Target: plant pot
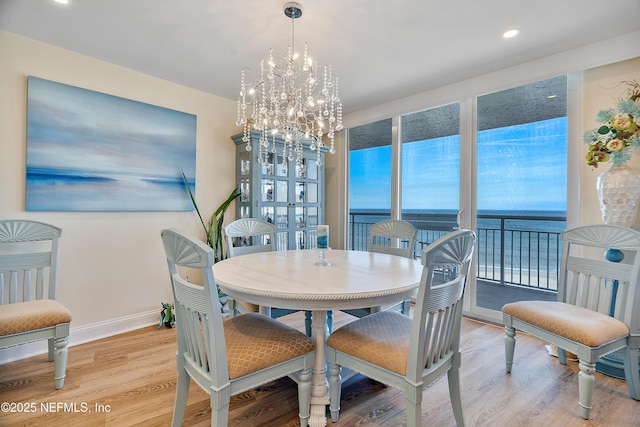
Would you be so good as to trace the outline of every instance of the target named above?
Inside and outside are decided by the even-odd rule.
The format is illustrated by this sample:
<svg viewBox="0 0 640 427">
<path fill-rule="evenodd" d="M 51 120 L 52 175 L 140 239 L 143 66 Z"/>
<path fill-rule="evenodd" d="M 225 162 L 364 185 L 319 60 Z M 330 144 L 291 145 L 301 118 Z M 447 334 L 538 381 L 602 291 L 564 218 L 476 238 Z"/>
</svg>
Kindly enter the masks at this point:
<svg viewBox="0 0 640 427">
<path fill-rule="evenodd" d="M 635 222 L 638 210 L 638 204 L 640 200 L 640 172 L 632 168 L 625 164 L 613 164 L 609 169 L 598 176 L 597 181 L 597 187 L 602 219 L 605 224 L 616 225 L 627 227 L 632 227 Z"/>
</svg>

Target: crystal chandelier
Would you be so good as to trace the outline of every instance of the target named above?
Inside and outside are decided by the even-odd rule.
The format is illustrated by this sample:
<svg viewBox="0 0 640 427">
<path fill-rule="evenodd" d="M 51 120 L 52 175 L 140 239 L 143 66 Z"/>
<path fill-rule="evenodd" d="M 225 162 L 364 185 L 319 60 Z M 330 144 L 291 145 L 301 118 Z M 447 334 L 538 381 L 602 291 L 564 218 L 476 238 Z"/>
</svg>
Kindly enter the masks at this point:
<svg viewBox="0 0 640 427">
<path fill-rule="evenodd" d="M 281 138 L 284 142 L 282 152 L 283 167 L 295 159 L 298 166 L 302 166 L 302 155 L 305 148 L 317 152 L 316 163 L 321 166 L 321 152 L 328 150 L 331 154 L 335 153 L 334 143 L 335 131 L 342 130 L 342 106 L 338 92 L 338 78 L 333 74 L 331 66 L 322 66 L 314 63 L 308 53 L 308 48 L 306 43 L 302 59 L 294 49 L 294 21 L 303 14 L 300 5 L 296 3 L 286 3 L 284 10 L 285 15 L 291 19 L 292 29 L 291 43 L 285 56 L 277 59 L 275 52 L 270 48 L 268 59 L 260 61 L 260 75 L 253 84 L 246 81 L 245 70 L 242 70 L 240 95 L 238 101 L 238 118 L 236 124 L 244 128 L 243 140 L 246 144 L 246 150 L 251 151 L 251 130 L 258 130 L 260 135 L 257 144 L 259 148 L 258 162 L 265 162 L 268 153 L 277 153 L 276 138 Z M 328 146 L 323 141 L 324 136 L 329 142 Z"/>
</svg>

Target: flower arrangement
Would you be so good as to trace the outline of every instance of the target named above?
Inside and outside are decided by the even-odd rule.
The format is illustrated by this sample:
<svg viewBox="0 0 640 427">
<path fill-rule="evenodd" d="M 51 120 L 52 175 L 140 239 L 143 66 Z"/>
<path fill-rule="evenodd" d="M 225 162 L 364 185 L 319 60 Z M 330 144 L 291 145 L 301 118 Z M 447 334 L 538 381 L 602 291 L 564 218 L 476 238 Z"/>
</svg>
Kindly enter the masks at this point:
<svg viewBox="0 0 640 427">
<path fill-rule="evenodd" d="M 599 111 L 596 118 L 598 123 L 603 123 L 599 128 L 586 131 L 583 136 L 583 140 L 588 146 L 588 152 L 586 156 L 587 164 L 597 169 L 599 162 L 610 162 L 614 164 L 626 163 L 631 157 L 632 151 L 640 146 L 640 84 L 634 80 L 624 82 L 628 87 L 625 97 L 619 100 L 616 107 Z"/>
</svg>

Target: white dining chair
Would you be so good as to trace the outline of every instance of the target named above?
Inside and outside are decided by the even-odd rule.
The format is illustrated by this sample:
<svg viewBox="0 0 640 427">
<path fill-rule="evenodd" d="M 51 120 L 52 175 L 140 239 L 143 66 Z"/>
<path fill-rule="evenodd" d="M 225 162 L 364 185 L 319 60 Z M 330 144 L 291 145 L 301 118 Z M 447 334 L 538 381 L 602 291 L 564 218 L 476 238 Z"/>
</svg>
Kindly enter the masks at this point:
<svg viewBox="0 0 640 427">
<path fill-rule="evenodd" d="M 263 220 L 252 218 L 242 218 L 234 221 L 227 225 L 223 230 L 228 249 L 229 256 L 232 257 L 248 254 L 276 250 L 275 239 L 275 225 Z M 263 306 L 259 307 L 255 305 L 240 301 L 231 301 L 232 309 L 234 314 L 241 313 L 254 312 L 258 311 L 275 319 L 287 315 L 301 311 L 297 310 Z M 305 329 L 308 336 L 311 336 L 312 313 L 308 310 L 305 314 Z"/>
<path fill-rule="evenodd" d="M 506 369 L 509 374 L 513 366 L 517 331 L 531 334 L 557 347 L 559 362 L 566 365 L 566 353 L 571 352 L 578 356 L 580 371 L 578 377 L 580 416 L 589 420 L 595 383 L 596 364 L 601 357 L 616 350 L 623 351 L 624 373 L 630 395 L 634 400 L 640 400 L 639 348 L 640 344 L 640 232 L 620 226 L 600 224 L 575 228 L 562 233 L 563 249 L 558 285 L 558 301 L 525 301 L 506 304 L 502 309 L 505 332 L 505 347 Z M 607 262 L 602 254 L 609 249 L 617 249 L 625 252 L 625 263 Z"/>
<path fill-rule="evenodd" d="M 475 247 L 475 233 L 470 230 L 457 230 L 436 241 L 422 251 L 423 271 L 415 306 L 413 319 L 395 311 L 381 311 L 361 318 L 345 325 L 333 332 L 326 341 L 326 352 L 329 365 L 330 408 L 332 421 L 337 422 L 339 418 L 341 391 L 340 371 L 343 366 L 404 392 L 407 415 L 407 426 L 412 427 L 421 426 L 421 405 L 423 390 L 446 373 L 448 377 L 449 391 L 455 419 L 458 426 L 464 426 L 463 406 L 460 393 L 459 370 L 461 363 L 460 338 L 463 298 Z M 454 271 L 453 277 L 443 283 L 434 281 L 434 271 L 447 267 Z"/>
<path fill-rule="evenodd" d="M 42 340 L 48 340 L 48 360 L 54 362 L 54 380 L 56 389 L 61 389 L 64 385 L 68 352 L 68 338 L 70 329 L 71 315 L 70 311 L 56 299 L 56 290 L 58 243 L 62 229 L 42 222 L 26 220 L 1 220 L 0 225 L 0 349 Z"/>
<path fill-rule="evenodd" d="M 401 220 L 384 220 L 370 226 L 369 232 L 368 251 L 371 252 L 400 256 L 413 259 L 417 234 L 418 230 L 411 223 Z M 343 310 L 344 312 L 357 317 L 363 317 L 377 311 L 381 311 L 383 307 L 367 307 L 369 308 L 351 309 Z M 409 315 L 411 300 L 406 300 L 383 309 L 388 310 L 399 311 L 404 314 Z"/>
<path fill-rule="evenodd" d="M 214 261 L 214 251 L 198 239 L 187 236 L 175 230 L 167 229 L 161 232 L 169 271 L 175 307 L 178 347 L 176 361 L 178 374 L 172 427 L 182 426 L 188 398 L 191 379 L 209 395 L 212 414 L 211 426 L 227 427 L 230 396 L 293 373 L 298 375 L 298 393 L 300 425 L 307 426 L 310 413 L 311 371 L 314 354 L 314 345 L 310 338 L 293 328 L 259 313 L 250 313 L 223 320 L 212 268 Z M 200 269 L 203 285 L 196 285 L 189 282 L 179 274 L 177 266 L 193 269 Z"/>
</svg>

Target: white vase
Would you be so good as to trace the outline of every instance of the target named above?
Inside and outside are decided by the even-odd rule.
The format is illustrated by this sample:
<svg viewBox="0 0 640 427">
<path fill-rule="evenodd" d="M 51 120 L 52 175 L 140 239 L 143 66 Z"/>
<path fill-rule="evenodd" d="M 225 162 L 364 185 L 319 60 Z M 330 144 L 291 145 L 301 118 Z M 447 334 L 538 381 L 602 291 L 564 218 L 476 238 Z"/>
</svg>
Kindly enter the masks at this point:
<svg viewBox="0 0 640 427">
<path fill-rule="evenodd" d="M 627 227 L 632 227 L 636 219 L 640 197 L 640 172 L 632 168 L 625 164 L 613 164 L 609 169 L 598 176 L 597 181 L 597 188 L 600 205 L 602 219 L 605 224 L 617 225 Z"/>
</svg>

